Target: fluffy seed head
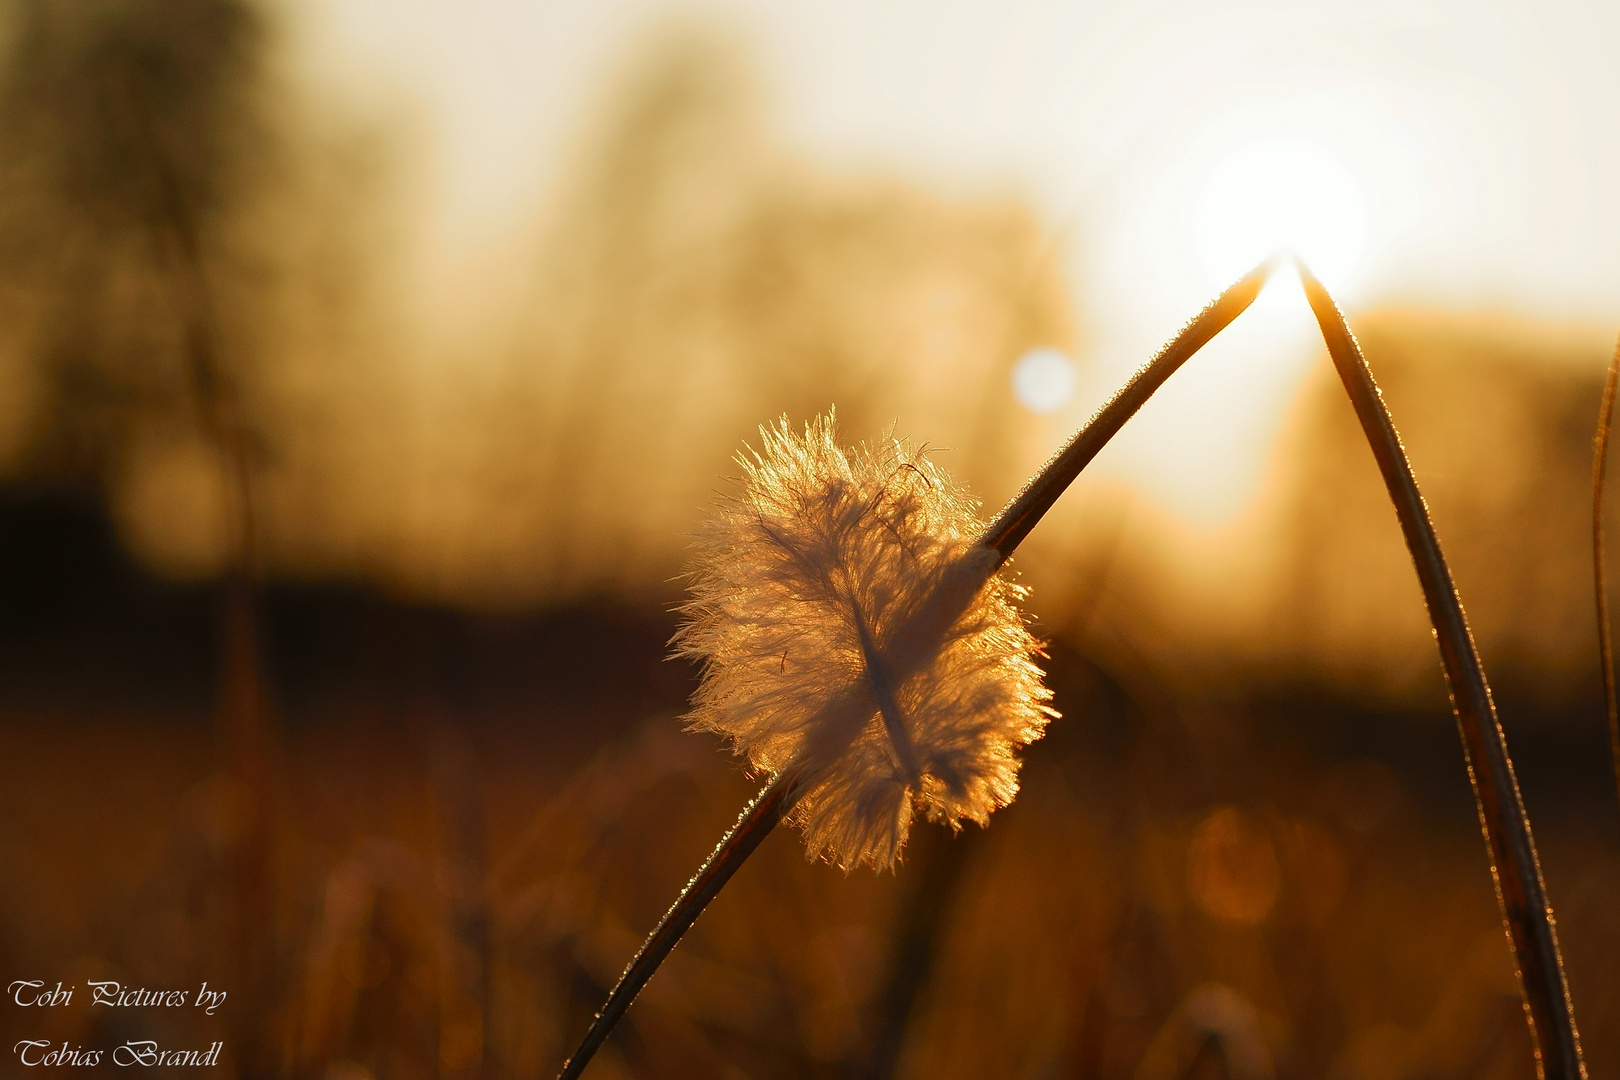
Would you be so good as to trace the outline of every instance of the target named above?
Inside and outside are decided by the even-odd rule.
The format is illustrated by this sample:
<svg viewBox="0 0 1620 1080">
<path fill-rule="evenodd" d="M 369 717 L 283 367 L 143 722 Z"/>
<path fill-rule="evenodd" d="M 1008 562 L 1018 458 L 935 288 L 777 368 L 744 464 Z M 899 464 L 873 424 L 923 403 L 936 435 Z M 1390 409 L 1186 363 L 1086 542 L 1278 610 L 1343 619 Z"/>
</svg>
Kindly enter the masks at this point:
<svg viewBox="0 0 1620 1080">
<path fill-rule="evenodd" d="M 1039 650 L 1016 604 L 1024 591 L 998 574 L 995 554 L 974 544 L 983 527 L 972 499 L 919 451 L 891 438 L 876 448 L 839 448 L 831 415 L 810 421 L 799 435 L 786 422 L 761 430 L 762 448 L 738 457 L 744 473 L 738 493 L 725 499 L 697 544 L 686 622 L 674 641 L 679 654 L 704 660 L 705 674 L 688 719 L 692 728 L 721 733 L 756 770 L 790 776 L 801 792 L 790 817 L 805 833 L 809 851 L 848 869 L 864 861 L 880 869 L 894 865 L 916 813 L 959 829 L 963 819 L 981 824 L 1017 794 L 1017 748 L 1039 736 L 1054 713 L 1034 659 Z"/>
</svg>

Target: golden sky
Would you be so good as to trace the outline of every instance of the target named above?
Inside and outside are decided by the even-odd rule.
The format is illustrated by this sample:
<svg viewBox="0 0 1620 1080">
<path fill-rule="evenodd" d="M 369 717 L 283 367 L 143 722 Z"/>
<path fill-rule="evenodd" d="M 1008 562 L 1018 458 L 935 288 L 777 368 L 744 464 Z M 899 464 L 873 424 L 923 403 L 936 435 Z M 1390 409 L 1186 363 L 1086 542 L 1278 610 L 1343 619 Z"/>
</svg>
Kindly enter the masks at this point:
<svg viewBox="0 0 1620 1080">
<path fill-rule="evenodd" d="M 1050 421 L 1055 441 L 1239 269 L 1278 241 L 1301 246 L 1351 311 L 1388 304 L 1510 308 L 1540 317 L 1606 323 L 1620 317 L 1620 70 L 1606 50 L 1620 35 L 1620 7 L 1601 3 L 1427 2 L 939 3 L 598 0 L 590 4 L 478 0 L 452 5 L 416 0 L 344 0 L 300 9 L 293 30 L 316 81 L 353 104 L 410 117 L 417 133 L 419 281 L 445 334 L 474 314 L 453 283 L 501 278 L 512 249 L 514 211 L 542 199 L 583 137 L 604 88 L 651 29 L 672 18 L 726 27 L 752 52 L 767 92 L 775 137 L 812 159 L 918 178 L 943 191 L 1015 190 L 1035 204 L 1065 265 L 1084 332 L 1079 385 L 1070 405 Z M 1225 517 L 1252 489 L 1311 332 L 1286 302 L 1197 371 L 1191 369 L 1101 463 L 1196 517 Z"/>
</svg>

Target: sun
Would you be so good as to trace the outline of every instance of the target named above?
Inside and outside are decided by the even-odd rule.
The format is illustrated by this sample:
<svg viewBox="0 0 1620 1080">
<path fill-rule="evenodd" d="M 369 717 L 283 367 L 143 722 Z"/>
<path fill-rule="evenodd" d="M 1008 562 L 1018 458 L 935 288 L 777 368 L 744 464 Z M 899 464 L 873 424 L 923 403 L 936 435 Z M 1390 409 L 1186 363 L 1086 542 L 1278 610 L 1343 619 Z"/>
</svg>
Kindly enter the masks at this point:
<svg viewBox="0 0 1620 1080">
<path fill-rule="evenodd" d="M 1351 286 L 1368 240 L 1369 212 L 1366 192 L 1352 171 L 1339 157 L 1317 143 L 1297 138 L 1265 138 L 1243 144 L 1218 162 L 1196 192 L 1193 217 L 1196 251 L 1213 290 L 1223 288 L 1274 251 L 1289 249 L 1299 254 L 1317 277 L 1338 296 Z M 1266 290 L 1274 300 L 1278 289 Z"/>
</svg>

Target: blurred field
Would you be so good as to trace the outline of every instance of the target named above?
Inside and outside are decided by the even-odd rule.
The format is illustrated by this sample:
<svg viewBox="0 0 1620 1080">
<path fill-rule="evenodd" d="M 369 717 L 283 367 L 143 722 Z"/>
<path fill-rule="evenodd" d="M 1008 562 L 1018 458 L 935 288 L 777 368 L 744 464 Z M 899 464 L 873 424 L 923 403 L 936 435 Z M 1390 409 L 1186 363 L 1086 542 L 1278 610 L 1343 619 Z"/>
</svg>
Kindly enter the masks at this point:
<svg viewBox="0 0 1620 1080">
<path fill-rule="evenodd" d="M 599 1066 L 602 1075 L 866 1076 L 884 1068 L 909 1076 L 1531 1076 L 1530 1059 L 1454 734 L 1443 710 L 1382 711 L 1255 676 L 1242 689 L 1197 687 L 1145 660 L 1104 659 L 1085 637 L 1054 642 L 1049 673 L 1065 719 L 1028 752 L 1021 798 L 983 833 L 922 829 L 897 875 L 843 874 L 805 861 L 795 836 L 773 837 L 678 949 Z M 275 1036 L 292 1076 L 535 1075 L 559 1063 L 627 956 L 753 788 L 717 749 L 674 723 L 693 674 L 662 659 L 669 615 L 618 603 L 499 618 L 403 606 L 357 590 L 269 590 L 266 616 L 281 720 L 276 790 Z M 8 612 L 31 584 L 53 604 L 6 623 L 4 968 L 151 985 L 219 984 L 219 947 L 232 897 L 221 859 L 231 843 L 232 786 L 212 751 L 205 646 L 211 613 L 207 590 L 158 586 L 123 568 L 90 517 L 56 521 L 59 542 L 28 554 L 15 544 L 49 519 L 37 505 L 8 515 Z M 1543 723 L 1532 702 L 1502 702 L 1538 831 L 1593 1072 L 1620 1051 L 1613 896 L 1620 882 L 1600 733 Z M 153 1031 L 206 1042 L 221 1023 L 145 1012 L 100 1029 L 82 1009 L 47 1034 L 91 1045 Z M 41 1024 L 7 1009 L 6 1037 L 33 1037 Z M 50 663 L 66 640 L 81 648 L 72 663 Z"/>
<path fill-rule="evenodd" d="M 836 406 L 847 439 L 913 436 L 994 508 L 1063 436 L 1009 393 L 1013 363 L 1037 345 L 1085 358 L 1086 321 L 1071 310 L 1059 237 L 1017 190 L 944 192 L 917 178 L 825 169 L 779 143 L 747 53 L 724 35 L 683 23 L 647 38 L 593 112 L 565 178 L 512 227 L 516 281 L 470 281 L 428 319 L 406 309 L 396 264 L 406 200 L 393 127 L 317 107 L 286 80 L 275 17 L 232 0 L 103 0 L 70 8 L 18 0 L 4 5 L 0 180 L 0 969 L 14 978 L 228 989 L 224 1011 L 0 1008 L 0 1042 L 227 1044 L 219 1075 L 354 1080 L 544 1076 L 559 1067 L 633 950 L 759 784 L 679 719 L 697 672 L 665 658 L 686 537 L 758 424 Z M 981 833 L 918 828 L 901 870 L 880 878 L 806 863 L 795 835 L 770 837 L 654 979 L 590 1074 L 607 1077 L 1436 1078 L 1534 1075 L 1474 810 L 1419 591 L 1351 412 L 1321 363 L 1291 410 L 1261 494 L 1231 522 L 1199 527 L 1117 482 L 1083 479 L 1018 555 L 1062 719 L 1027 752 L 1020 798 Z M 1620 1070 L 1620 814 L 1606 756 L 1587 564 L 1589 444 L 1612 329 L 1411 307 L 1349 313 L 1412 455 L 1479 639 L 1538 835 L 1592 1076 Z M 484 292 L 490 319 L 454 317 Z"/>
</svg>

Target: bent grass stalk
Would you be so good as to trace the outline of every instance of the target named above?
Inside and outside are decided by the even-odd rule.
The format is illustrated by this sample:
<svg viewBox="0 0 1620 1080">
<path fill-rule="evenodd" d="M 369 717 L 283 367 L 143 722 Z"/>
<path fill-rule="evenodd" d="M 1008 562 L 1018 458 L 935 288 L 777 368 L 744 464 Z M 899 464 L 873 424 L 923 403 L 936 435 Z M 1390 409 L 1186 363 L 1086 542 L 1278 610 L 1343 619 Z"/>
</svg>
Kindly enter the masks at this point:
<svg viewBox="0 0 1620 1080">
<path fill-rule="evenodd" d="M 1546 895 L 1530 825 L 1478 653 L 1431 521 L 1390 416 L 1352 333 L 1327 291 L 1296 258 L 1296 266 L 1334 364 L 1349 395 L 1382 474 L 1419 577 L 1438 644 L 1490 858 L 1498 899 L 1515 961 L 1540 1077 L 1550 1080 L 1584 1080 L 1586 1073 L 1559 949 L 1553 912 Z"/>
<path fill-rule="evenodd" d="M 1540 1077 L 1544 1080 L 1584 1080 L 1586 1075 L 1559 951 L 1551 906 L 1547 903 L 1530 827 L 1478 655 L 1430 519 L 1389 414 L 1352 334 L 1329 294 L 1298 259 L 1293 260 L 1331 356 L 1379 465 L 1420 580 L 1437 638 L 1490 859 L 1501 911 L 1515 961 Z M 1173 372 L 1250 306 L 1282 260 L 1274 255 L 1217 297 L 1119 391 L 1039 472 L 989 525 L 973 546 L 988 552 L 991 571 L 1005 561 L 1084 468 Z M 577 1078 L 633 999 L 720 888 L 793 807 L 809 780 L 790 767 L 778 773 L 750 805 L 634 957 L 558 1080 Z M 836 711 L 843 703 L 834 701 L 823 708 Z"/>
<path fill-rule="evenodd" d="M 1620 796 L 1620 697 L 1617 693 L 1611 623 L 1607 601 L 1603 507 L 1607 451 L 1612 422 L 1617 385 L 1620 381 L 1620 342 L 1618 342 L 1607 372 L 1594 444 L 1592 532 L 1597 623 L 1600 657 L 1611 757 L 1615 778 L 1617 796 Z"/>
</svg>

